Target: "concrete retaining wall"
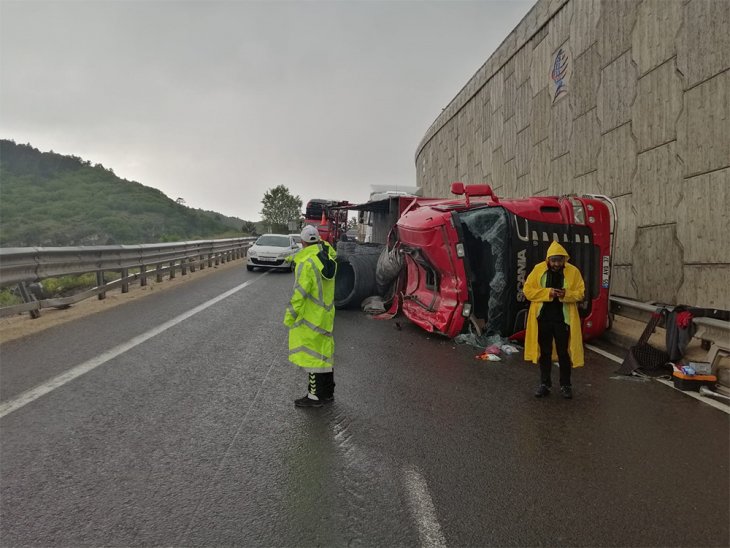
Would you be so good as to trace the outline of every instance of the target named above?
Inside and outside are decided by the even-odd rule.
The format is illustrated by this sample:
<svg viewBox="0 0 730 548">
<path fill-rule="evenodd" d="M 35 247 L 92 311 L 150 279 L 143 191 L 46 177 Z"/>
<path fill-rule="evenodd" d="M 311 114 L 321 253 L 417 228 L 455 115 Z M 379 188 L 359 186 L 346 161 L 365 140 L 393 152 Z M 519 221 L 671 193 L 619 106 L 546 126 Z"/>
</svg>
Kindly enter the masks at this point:
<svg viewBox="0 0 730 548">
<path fill-rule="evenodd" d="M 620 211 L 612 286 L 615 294 L 632 298 L 730 309 L 730 1 L 726 0 L 540 0 L 432 124 L 416 152 L 417 181 L 425 196 L 448 196 L 451 182 L 488 183 L 502 196 L 578 193 L 602 193 L 614 198 Z"/>
</svg>

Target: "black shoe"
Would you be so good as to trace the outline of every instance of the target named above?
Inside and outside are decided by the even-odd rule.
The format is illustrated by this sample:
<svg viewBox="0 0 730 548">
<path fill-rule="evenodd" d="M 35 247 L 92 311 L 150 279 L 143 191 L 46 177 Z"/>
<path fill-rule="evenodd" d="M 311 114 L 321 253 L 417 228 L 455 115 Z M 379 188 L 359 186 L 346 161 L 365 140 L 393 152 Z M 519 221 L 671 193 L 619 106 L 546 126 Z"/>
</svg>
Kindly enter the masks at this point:
<svg viewBox="0 0 730 548">
<path fill-rule="evenodd" d="M 544 384 L 541 384 L 534 394 L 535 397 L 539 398 L 546 397 L 550 395 L 550 387 Z"/>
<path fill-rule="evenodd" d="M 330 395 L 328 396 L 320 397 L 320 401 L 324 402 L 325 403 L 330 403 L 334 401 L 334 395 Z"/>
<path fill-rule="evenodd" d="M 294 401 L 295 406 L 300 407 L 322 407 L 326 403 L 322 400 L 317 400 L 309 398 L 306 394 L 305 396 Z"/>
<path fill-rule="evenodd" d="M 572 387 L 570 386 L 562 386 L 560 390 L 561 392 L 562 397 L 566 399 L 572 399 L 573 396 L 572 391 Z"/>
</svg>

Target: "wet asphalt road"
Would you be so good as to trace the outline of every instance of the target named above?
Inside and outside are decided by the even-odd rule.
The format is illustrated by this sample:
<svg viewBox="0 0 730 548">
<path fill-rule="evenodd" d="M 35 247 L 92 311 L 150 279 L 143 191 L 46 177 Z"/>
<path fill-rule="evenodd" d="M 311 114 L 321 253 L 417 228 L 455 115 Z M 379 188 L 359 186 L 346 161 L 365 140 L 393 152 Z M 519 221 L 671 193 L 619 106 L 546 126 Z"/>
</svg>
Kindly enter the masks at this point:
<svg viewBox="0 0 730 548">
<path fill-rule="evenodd" d="M 338 311 L 336 322 L 336 402 L 323 409 L 296 409 L 291 401 L 305 392 L 306 375 L 286 362 L 286 331 L 281 322 L 293 279 L 290 274 L 248 273 L 243 268 L 226 270 L 0 347 L 0 398 L 3 402 L 158 326 L 250 279 L 253 283 L 0 419 L 1 546 L 727 546 L 730 542 L 729 416 L 658 383 L 612 379 L 616 364 L 589 351 L 585 368 L 574 371 L 575 400 L 533 399 L 538 369 L 516 357 L 497 363 L 474 360 L 477 351 L 425 333 L 406 321 L 371 321 L 356 311 Z"/>
</svg>

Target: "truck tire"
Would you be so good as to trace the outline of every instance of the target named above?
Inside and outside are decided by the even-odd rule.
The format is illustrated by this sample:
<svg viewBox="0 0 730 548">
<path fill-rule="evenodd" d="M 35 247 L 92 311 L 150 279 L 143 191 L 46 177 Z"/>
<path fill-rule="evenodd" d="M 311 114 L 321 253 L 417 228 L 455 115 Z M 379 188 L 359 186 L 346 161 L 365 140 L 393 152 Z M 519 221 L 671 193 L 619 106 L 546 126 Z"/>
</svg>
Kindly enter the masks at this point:
<svg viewBox="0 0 730 548">
<path fill-rule="evenodd" d="M 336 250 L 338 258 L 344 258 L 348 257 L 353 254 L 357 243 L 349 241 L 338 241 L 336 245 Z"/>
<path fill-rule="evenodd" d="M 353 251 L 354 254 L 363 255 L 379 255 L 384 247 L 384 244 L 376 243 L 363 243 L 361 244 L 356 244 Z"/>
<path fill-rule="evenodd" d="M 334 304 L 337 309 L 353 308 L 358 307 L 364 299 L 375 294 L 375 272 L 378 256 L 377 254 L 355 254 L 344 258 L 337 256 L 338 267 L 335 282 L 335 295 Z"/>
</svg>

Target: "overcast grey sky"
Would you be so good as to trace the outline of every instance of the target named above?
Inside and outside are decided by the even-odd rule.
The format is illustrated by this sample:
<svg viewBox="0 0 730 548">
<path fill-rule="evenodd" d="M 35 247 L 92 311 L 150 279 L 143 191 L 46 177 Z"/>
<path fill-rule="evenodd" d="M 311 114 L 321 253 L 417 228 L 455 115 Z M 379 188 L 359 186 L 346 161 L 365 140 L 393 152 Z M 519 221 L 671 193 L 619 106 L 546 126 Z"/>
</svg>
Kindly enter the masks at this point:
<svg viewBox="0 0 730 548">
<path fill-rule="evenodd" d="M 282 183 L 305 202 L 313 197 L 366 201 L 372 184 L 415 186 L 414 152 L 430 124 L 531 8 L 534 0 L 430 1 L 318 1 L 300 2 L 198 1 L 0 1 L 0 137 L 30 144 L 41 150 L 75 155 L 113 169 L 118 176 L 160 189 L 173 200 L 181 196 L 190 207 L 207 209 L 249 220 L 258 220 L 264 191 Z"/>
</svg>

